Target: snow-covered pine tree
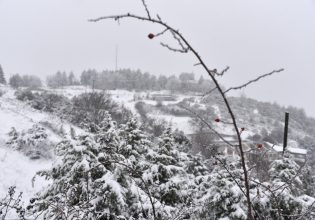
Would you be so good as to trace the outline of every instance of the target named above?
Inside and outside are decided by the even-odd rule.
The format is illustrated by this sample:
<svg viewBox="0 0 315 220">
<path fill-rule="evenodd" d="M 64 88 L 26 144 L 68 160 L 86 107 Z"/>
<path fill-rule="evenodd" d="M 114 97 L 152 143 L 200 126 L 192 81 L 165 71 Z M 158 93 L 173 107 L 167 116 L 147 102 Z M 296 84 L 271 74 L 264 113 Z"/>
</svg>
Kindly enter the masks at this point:
<svg viewBox="0 0 315 220">
<path fill-rule="evenodd" d="M 119 153 L 123 155 L 125 158 L 130 160 L 134 163 L 140 162 L 137 159 L 147 152 L 148 148 L 151 144 L 151 143 L 148 139 L 147 135 L 141 130 L 139 125 L 136 119 L 135 118 L 131 118 L 126 124 L 121 125 L 120 131 L 119 134 L 121 136 L 121 140 L 122 142 L 120 146 Z"/>
<path fill-rule="evenodd" d="M 207 219 L 210 213 L 199 213 L 200 207 L 208 197 L 209 190 L 211 186 L 211 176 L 201 156 L 192 156 L 179 150 L 184 148 L 174 137 L 170 128 L 165 130 L 163 134 L 155 144 L 148 139 L 147 134 L 140 129 L 136 119 L 131 119 L 127 124 L 117 127 L 107 111 L 103 120 L 96 128 L 95 134 L 77 136 L 68 140 L 64 140 L 58 144 L 56 148 L 57 160 L 52 169 L 37 173 L 50 180 L 51 184 L 43 191 L 39 193 L 37 198 L 32 200 L 31 209 L 35 214 L 41 213 L 49 219 L 55 219 L 92 220 L 101 218 L 106 219 L 147 220 L 151 219 L 159 220 L 177 217 L 176 219 Z"/>
<path fill-rule="evenodd" d="M 209 177 L 209 182 L 204 183 L 208 189 L 206 194 L 200 199 L 204 200 L 205 204 L 202 216 L 206 219 L 212 218 L 217 219 L 227 219 L 236 220 L 247 219 L 246 199 L 242 190 L 246 189 L 243 185 L 242 177 L 242 170 L 240 165 L 239 159 L 232 158 L 220 156 L 218 156 L 220 163 L 216 166 L 212 172 Z"/>
<path fill-rule="evenodd" d="M 77 136 L 75 140 L 65 140 L 59 143 L 56 148 L 56 153 L 59 159 L 51 170 L 39 172 L 38 175 L 43 176 L 52 181 L 51 185 L 46 189 L 38 194 L 38 198 L 33 201 L 32 210 L 36 213 L 42 212 L 45 217 L 49 219 L 64 219 L 83 220 L 106 219 L 142 219 L 143 213 L 149 213 L 147 206 L 145 206 L 140 198 L 146 198 L 147 194 L 138 187 L 128 167 L 129 165 L 124 156 L 117 153 L 121 141 L 118 130 L 108 114 L 98 128 L 98 133 L 94 135 L 89 135 Z"/>
<path fill-rule="evenodd" d="M 175 216 L 179 217 L 180 216 L 187 218 L 196 210 L 192 207 L 195 203 L 194 199 L 197 188 L 195 185 L 195 181 L 198 171 L 203 165 L 193 167 L 192 161 L 195 159 L 190 157 L 187 153 L 181 152 L 178 149 L 184 148 L 175 140 L 171 128 L 167 128 L 160 137 L 157 144 L 154 145 L 153 148 L 148 149 L 148 153 L 146 155 L 146 159 L 150 164 L 143 173 L 142 177 L 143 179 L 149 187 L 154 198 L 160 202 L 156 204 L 157 211 L 161 219 L 167 219 Z M 205 168 L 204 164 L 202 168 Z"/>
<path fill-rule="evenodd" d="M 315 178 L 311 170 L 311 167 L 307 164 L 305 164 L 304 169 L 303 168 L 301 179 L 303 183 L 303 187 L 302 187 L 305 194 L 314 197 L 315 195 Z"/>
<path fill-rule="evenodd" d="M 185 173 L 184 169 L 179 164 L 179 153 L 176 149 L 176 144 L 170 128 L 167 128 L 161 136 L 157 146 L 155 150 L 150 150 L 147 155 L 147 159 L 153 164 L 145 173 L 145 179 L 153 184 L 157 184 L 159 187 L 154 189 L 154 193 L 155 197 L 159 199 L 163 203 L 170 206 L 175 206 L 175 204 L 180 203 L 181 197 L 179 189 L 179 183 L 176 183 L 173 178 L 177 175 Z"/>
<path fill-rule="evenodd" d="M 6 81 L 4 73 L 2 68 L 0 64 L 0 84 L 4 84 L 5 86 L 6 82 Z"/>
<path fill-rule="evenodd" d="M 38 175 L 44 176 L 53 182 L 50 186 L 38 195 L 38 199 L 34 205 L 34 211 L 37 213 L 43 212 L 43 215 L 48 219 L 68 219 L 79 220 L 83 219 L 92 220 L 101 218 L 105 219 L 110 216 L 123 219 L 123 215 L 130 215 L 126 212 L 127 208 L 126 197 L 125 195 L 128 190 L 122 186 L 118 179 L 117 173 L 119 168 L 114 165 L 112 171 L 106 169 L 102 163 L 103 155 L 100 151 L 99 145 L 95 142 L 92 136 L 87 135 L 85 136 L 79 136 L 77 140 L 65 140 L 57 145 L 56 152 L 61 159 L 51 170 L 39 172 Z M 124 183 L 128 186 L 128 180 Z"/>
<path fill-rule="evenodd" d="M 278 160 L 273 161 L 270 167 L 269 173 L 271 179 L 269 188 L 274 191 L 274 195 L 270 195 L 270 214 L 272 218 L 278 218 L 281 213 L 284 219 L 293 219 L 289 216 L 297 216 L 301 214 L 308 207 L 305 207 L 305 199 L 312 200 L 312 198 L 305 195 L 303 195 L 303 191 L 302 189 L 303 183 L 301 179 L 301 170 L 299 165 L 291 158 L 287 155 L 284 155 L 284 157 Z"/>
</svg>

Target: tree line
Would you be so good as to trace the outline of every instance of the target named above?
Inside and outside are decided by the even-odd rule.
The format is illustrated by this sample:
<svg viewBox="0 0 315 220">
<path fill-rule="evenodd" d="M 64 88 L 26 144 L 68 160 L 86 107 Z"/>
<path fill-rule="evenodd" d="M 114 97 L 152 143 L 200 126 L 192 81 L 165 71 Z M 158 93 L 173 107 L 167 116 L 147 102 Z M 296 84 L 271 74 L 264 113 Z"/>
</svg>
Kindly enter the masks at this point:
<svg viewBox="0 0 315 220">
<path fill-rule="evenodd" d="M 187 91 L 196 92 L 205 92 L 209 87 L 211 81 L 205 80 L 202 76 L 198 79 L 195 79 L 195 73 L 182 73 L 178 76 L 173 75 L 169 76 L 161 75 L 157 76 L 144 72 L 144 73 L 139 70 L 123 69 L 117 70 L 119 71 L 106 70 L 99 72 L 93 69 L 89 69 L 82 72 L 80 77 L 80 81 L 82 85 L 90 86 L 97 89 L 108 90 L 116 89 L 139 90 L 167 90 L 183 92 Z"/>
<path fill-rule="evenodd" d="M 194 73 L 182 73 L 178 76 L 174 75 L 169 76 L 161 75 L 157 76 L 140 70 L 122 69 L 116 71 L 110 70 L 97 71 L 94 69 L 83 70 L 78 79 L 72 71 L 68 73 L 59 71 L 46 77 L 46 83 L 48 87 L 55 88 L 61 88 L 65 86 L 80 85 L 89 86 L 96 89 L 107 90 L 121 89 L 130 90 L 169 90 L 175 92 L 199 92 L 203 93 L 208 90 L 212 83 L 201 76 L 197 79 Z M 14 74 L 9 79 L 9 85 L 15 88 L 23 87 L 38 88 L 43 85 L 42 81 L 38 76 L 32 75 L 26 75 Z M 6 84 L 6 80 L 1 65 L 0 68 L 0 84 Z"/>
</svg>

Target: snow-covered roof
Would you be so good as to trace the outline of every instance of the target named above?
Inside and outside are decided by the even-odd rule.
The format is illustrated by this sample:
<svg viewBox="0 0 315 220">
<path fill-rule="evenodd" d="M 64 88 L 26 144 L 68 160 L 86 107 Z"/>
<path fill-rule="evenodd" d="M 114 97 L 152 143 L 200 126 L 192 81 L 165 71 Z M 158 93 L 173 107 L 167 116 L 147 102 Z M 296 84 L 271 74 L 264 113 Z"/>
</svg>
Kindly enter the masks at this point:
<svg viewBox="0 0 315 220">
<path fill-rule="evenodd" d="M 286 149 L 286 151 L 287 151 L 293 154 L 301 154 L 305 155 L 307 154 L 307 150 L 305 149 L 293 147 L 288 146 Z M 283 146 L 278 145 L 274 145 L 270 143 L 267 143 L 269 146 L 277 152 L 282 152 L 283 150 Z"/>
<path fill-rule="evenodd" d="M 307 150 L 306 149 L 298 148 L 289 147 L 287 150 L 292 153 L 299 154 L 305 154 L 306 155 L 307 154 Z"/>
</svg>

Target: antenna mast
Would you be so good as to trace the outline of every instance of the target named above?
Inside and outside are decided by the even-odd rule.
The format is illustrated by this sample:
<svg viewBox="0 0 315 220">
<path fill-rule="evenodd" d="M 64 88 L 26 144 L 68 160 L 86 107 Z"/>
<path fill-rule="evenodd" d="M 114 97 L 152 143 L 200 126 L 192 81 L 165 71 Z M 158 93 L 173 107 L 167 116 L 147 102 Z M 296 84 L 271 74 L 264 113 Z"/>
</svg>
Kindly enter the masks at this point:
<svg viewBox="0 0 315 220">
<path fill-rule="evenodd" d="M 116 43 L 115 52 L 115 72 L 117 72 L 118 68 L 118 46 Z"/>
</svg>

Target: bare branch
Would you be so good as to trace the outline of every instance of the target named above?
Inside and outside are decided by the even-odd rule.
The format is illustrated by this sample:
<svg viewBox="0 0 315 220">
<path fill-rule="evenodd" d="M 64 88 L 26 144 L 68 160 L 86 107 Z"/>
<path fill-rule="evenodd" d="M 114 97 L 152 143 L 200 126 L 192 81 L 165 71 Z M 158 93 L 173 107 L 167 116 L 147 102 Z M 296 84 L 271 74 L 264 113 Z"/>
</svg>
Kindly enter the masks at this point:
<svg viewBox="0 0 315 220">
<path fill-rule="evenodd" d="M 228 141 L 219 133 L 204 119 L 199 115 L 190 109 L 182 105 L 180 105 L 180 107 L 186 110 L 192 114 L 200 120 L 213 132 L 225 143 L 232 147 L 236 147 L 236 146 L 232 144 Z"/>
<path fill-rule="evenodd" d="M 161 21 L 162 20 L 158 14 L 156 15 L 159 21 Z"/>
<path fill-rule="evenodd" d="M 166 29 L 156 34 L 155 33 L 155 37 L 161 36 L 162 35 L 169 30 L 167 27 Z"/>
<path fill-rule="evenodd" d="M 225 94 L 229 91 L 235 89 L 240 89 L 266 76 L 270 75 L 274 73 L 283 71 L 283 69 L 266 74 L 259 77 L 258 78 L 238 87 L 233 87 L 223 92 L 223 90 L 215 76 L 217 75 L 217 71 L 209 69 L 204 61 L 199 54 L 179 31 L 173 28 L 160 19 L 159 15 L 157 19 L 151 18 L 148 14 L 148 18 L 128 13 L 127 14 L 99 17 L 99 18 L 88 20 L 91 22 L 96 22 L 101 20 L 110 19 L 118 20 L 122 18 L 131 18 L 162 25 L 163 26 L 171 31 L 171 33 L 175 35 L 175 39 L 179 39 L 178 43 L 182 48 L 182 50 L 172 48 L 165 44 L 164 45 L 161 43 L 162 46 L 166 47 L 172 51 L 178 52 L 183 51 L 191 51 L 197 60 L 198 65 L 202 66 L 214 83 L 216 88 L 221 96 L 226 106 L 232 122 L 238 141 L 238 148 L 240 153 L 241 161 L 242 168 L 244 172 L 244 182 L 245 186 L 247 207 L 248 207 L 247 214 L 247 218 L 251 220 L 253 219 L 252 210 L 252 206 L 251 199 L 249 182 L 248 173 L 246 165 L 246 161 L 243 148 L 243 144 L 239 128 L 234 113 L 230 104 Z M 222 72 L 222 76 L 227 70 L 227 68 L 218 74 L 220 75 Z"/>
<path fill-rule="evenodd" d="M 215 91 L 217 88 L 218 87 L 215 87 L 213 88 L 207 92 L 202 95 L 201 94 L 202 98 L 203 98 Z"/>
<path fill-rule="evenodd" d="M 161 43 L 160 42 L 161 46 L 165 47 L 170 50 L 174 52 L 187 53 L 188 51 L 188 49 L 177 49 L 170 46 L 169 45 L 162 42 Z"/>
<path fill-rule="evenodd" d="M 183 44 L 180 38 L 178 37 L 177 36 L 175 32 L 171 31 L 171 33 L 173 36 L 175 40 L 176 40 L 183 50 L 186 49 L 187 49 Z"/>
<path fill-rule="evenodd" d="M 221 73 L 216 73 L 216 75 L 221 76 L 223 76 L 230 68 L 228 65 L 227 67 L 220 72 Z"/>
<path fill-rule="evenodd" d="M 148 7 L 145 1 L 146 0 L 142 0 L 142 3 L 146 11 L 148 18 L 151 19 L 151 17 L 150 13 L 148 9 Z"/>
<path fill-rule="evenodd" d="M 140 20 L 154 23 L 159 24 L 169 29 L 175 33 L 189 49 L 194 55 L 200 64 L 207 73 L 214 83 L 218 90 L 226 106 L 230 116 L 233 122 L 234 129 L 238 140 L 238 146 L 241 158 L 241 162 L 244 173 L 244 180 L 246 191 L 246 196 L 248 211 L 247 216 L 249 220 L 253 220 L 252 211 L 252 207 L 250 195 L 250 190 L 249 183 L 248 174 L 246 166 L 245 156 L 243 150 L 243 146 L 242 141 L 239 130 L 234 113 L 228 100 L 227 99 L 223 90 L 220 86 L 218 81 L 213 74 L 209 69 L 199 54 L 184 37 L 176 30 L 161 20 L 157 20 L 152 18 L 150 19 L 148 18 L 127 13 L 128 14 L 101 17 L 94 19 L 88 21 L 95 22 L 107 19 L 113 19 L 115 20 L 123 18 L 132 18 Z"/>
<path fill-rule="evenodd" d="M 273 71 L 266 74 L 261 75 L 258 77 L 254 79 L 247 82 L 246 83 L 239 86 L 233 87 L 230 88 L 223 92 L 226 93 L 232 90 L 236 90 L 244 88 L 249 85 L 253 83 L 258 81 L 263 78 L 271 75 L 275 73 L 278 73 L 284 71 L 284 69 L 282 68 L 278 70 L 273 70 Z"/>
<path fill-rule="evenodd" d="M 241 191 L 246 198 L 246 193 L 243 188 L 240 184 L 237 179 L 228 168 L 226 165 L 228 165 L 218 157 L 214 155 L 213 157 L 221 163 L 223 167 L 228 173 L 233 180 Z M 259 219 L 261 219 L 260 215 L 259 214 L 256 210 L 254 206 L 251 203 L 251 206 L 254 211 Z M 239 180 L 241 180 L 240 178 Z"/>
</svg>

